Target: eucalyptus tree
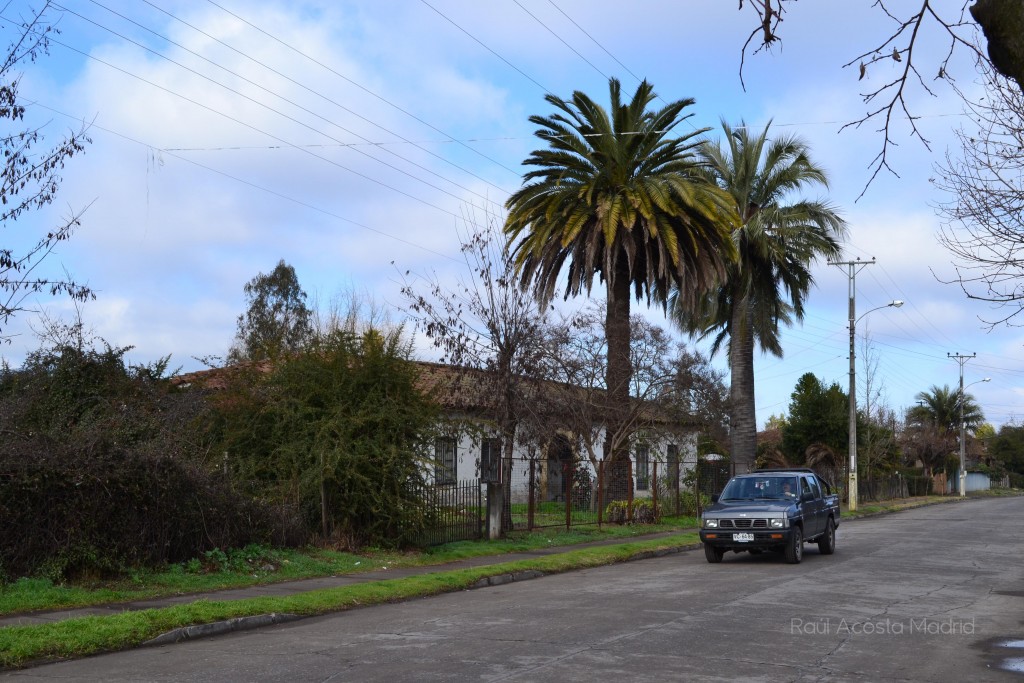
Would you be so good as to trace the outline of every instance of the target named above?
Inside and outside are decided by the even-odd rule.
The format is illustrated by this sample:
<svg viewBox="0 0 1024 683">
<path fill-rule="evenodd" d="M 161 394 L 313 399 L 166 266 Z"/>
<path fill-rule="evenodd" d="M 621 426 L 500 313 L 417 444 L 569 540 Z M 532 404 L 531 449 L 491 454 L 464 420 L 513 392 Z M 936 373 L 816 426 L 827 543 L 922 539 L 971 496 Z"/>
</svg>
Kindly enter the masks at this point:
<svg viewBox="0 0 1024 683">
<path fill-rule="evenodd" d="M 229 362 L 272 360 L 283 354 L 296 352 L 308 345 L 313 333 L 313 315 L 306 303 L 307 295 L 300 285 L 294 268 L 282 259 L 269 274 L 259 273 L 243 287 L 247 302 L 246 313 L 238 317 L 236 336 L 228 355 Z"/>
<path fill-rule="evenodd" d="M 724 194 L 698 172 L 695 150 L 703 130 L 672 133 L 688 117 L 683 113 L 695 100 L 675 100 L 658 109 L 648 108 L 657 96 L 649 82 L 641 82 L 630 101 L 623 101 L 619 80 L 609 79 L 610 109 L 606 109 L 579 90 L 568 100 L 550 94 L 544 99 L 557 110 L 549 116 L 532 115 L 529 120 L 540 127 L 535 134 L 547 147 L 533 151 L 523 163 L 533 169 L 524 174 L 524 185 L 508 199 L 505 227 L 510 252 L 523 288 L 534 286 L 541 301 L 550 301 L 565 270 L 564 297 L 590 293 L 595 279 L 605 287 L 607 349 L 606 386 L 609 411 L 607 434 L 618 433 L 629 398 L 632 369 L 630 359 L 630 299 L 665 302 L 671 289 L 696 296 L 721 276 L 736 251 L 729 238 L 732 224 Z M 626 481 L 628 453 L 623 444 L 615 448 L 607 436 L 603 451 L 613 464 L 615 496 Z"/>
<path fill-rule="evenodd" d="M 755 380 L 753 366 L 755 344 L 775 356 L 783 356 L 779 328 L 803 318 L 805 301 L 813 281 L 811 266 L 818 258 L 833 258 L 841 254 L 840 240 L 846 235 L 845 223 L 834 206 L 823 200 L 802 198 L 802 191 L 813 186 L 828 187 L 826 172 L 810 159 L 808 145 L 794 135 L 768 139 L 769 123 L 761 132 L 752 132 L 745 124 L 735 128 L 722 122 L 724 141 L 708 141 L 701 146 L 700 154 L 710 181 L 715 183 L 729 195 L 735 228 L 731 234 L 738 256 L 718 279 L 717 286 L 695 301 L 682 293 L 674 297 L 672 314 L 683 329 L 702 338 L 714 336 L 712 355 L 727 342 L 731 375 L 731 453 L 734 463 L 753 464 L 756 453 Z"/>
</svg>

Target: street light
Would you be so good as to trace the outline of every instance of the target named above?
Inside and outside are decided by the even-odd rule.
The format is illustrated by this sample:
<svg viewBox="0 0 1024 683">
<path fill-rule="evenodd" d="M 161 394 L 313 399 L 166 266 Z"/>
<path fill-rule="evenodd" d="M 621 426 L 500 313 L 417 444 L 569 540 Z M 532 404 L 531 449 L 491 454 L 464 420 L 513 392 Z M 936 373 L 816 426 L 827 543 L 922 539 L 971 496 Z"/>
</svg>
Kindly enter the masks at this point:
<svg viewBox="0 0 1024 683">
<path fill-rule="evenodd" d="M 960 394 L 959 398 L 960 408 L 960 464 L 959 487 L 959 493 L 960 497 L 966 497 L 966 479 L 965 456 L 965 426 L 964 415 L 965 389 L 978 383 L 990 382 L 992 378 L 985 378 L 971 383 L 964 387 L 963 380 L 962 367 L 961 365 L 960 388 Z"/>
<path fill-rule="evenodd" d="M 856 396 L 855 361 L 855 332 L 856 324 L 865 316 L 874 311 L 890 307 L 899 308 L 905 303 L 901 300 L 894 300 L 888 304 L 871 309 L 860 316 L 855 318 L 855 301 L 851 290 L 849 309 L 850 350 L 849 383 L 849 462 L 848 505 L 850 511 L 856 511 L 858 498 L 857 459 L 857 444 L 856 423 L 857 417 Z"/>
</svg>

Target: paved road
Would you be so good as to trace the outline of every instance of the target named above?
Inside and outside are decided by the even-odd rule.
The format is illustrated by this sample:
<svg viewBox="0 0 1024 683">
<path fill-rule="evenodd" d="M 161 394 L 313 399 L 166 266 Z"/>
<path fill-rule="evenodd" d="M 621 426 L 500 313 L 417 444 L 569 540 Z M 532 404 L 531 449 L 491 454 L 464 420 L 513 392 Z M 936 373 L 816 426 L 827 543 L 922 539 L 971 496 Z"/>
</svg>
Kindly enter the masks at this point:
<svg viewBox="0 0 1024 683">
<path fill-rule="evenodd" d="M 728 555 L 721 565 L 708 565 L 699 551 L 360 610 L 211 639 L 131 651 L 11 672 L 6 677 L 37 680 L 172 681 L 498 681 L 689 680 L 808 681 L 963 681 L 1012 680 L 1022 676 L 999 668 L 1024 664 L 1024 524 L 1024 498 L 1002 498 L 932 506 L 902 513 L 848 522 L 840 526 L 836 555 L 821 556 L 809 545 L 802 565 L 786 565 L 778 555 Z"/>
</svg>

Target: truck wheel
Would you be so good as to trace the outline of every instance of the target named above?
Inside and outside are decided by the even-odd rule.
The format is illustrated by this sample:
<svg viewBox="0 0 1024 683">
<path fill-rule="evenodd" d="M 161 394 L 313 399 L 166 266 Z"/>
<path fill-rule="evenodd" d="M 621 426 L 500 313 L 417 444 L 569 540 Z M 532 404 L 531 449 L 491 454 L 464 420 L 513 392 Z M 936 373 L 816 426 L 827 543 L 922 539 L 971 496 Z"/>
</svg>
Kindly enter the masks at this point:
<svg viewBox="0 0 1024 683">
<path fill-rule="evenodd" d="M 822 555 L 830 555 L 834 553 L 836 544 L 835 527 L 832 517 L 830 517 L 827 522 L 825 532 L 817 542 L 819 551 Z"/>
<path fill-rule="evenodd" d="M 803 540 L 802 528 L 799 526 L 794 526 L 791 533 L 789 541 L 785 547 L 785 558 L 787 563 L 794 564 L 800 563 L 802 558 Z"/>
<path fill-rule="evenodd" d="M 709 563 L 720 563 L 722 560 L 725 552 L 723 549 L 712 546 L 705 543 L 704 548 L 706 558 Z"/>
</svg>

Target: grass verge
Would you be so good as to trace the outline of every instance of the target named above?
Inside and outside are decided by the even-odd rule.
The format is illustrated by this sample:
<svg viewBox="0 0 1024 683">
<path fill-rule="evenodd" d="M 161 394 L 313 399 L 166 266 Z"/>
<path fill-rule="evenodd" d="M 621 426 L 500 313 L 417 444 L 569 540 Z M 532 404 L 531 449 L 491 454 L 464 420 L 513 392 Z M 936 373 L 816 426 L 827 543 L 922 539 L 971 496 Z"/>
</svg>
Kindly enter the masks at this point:
<svg viewBox="0 0 1024 683">
<path fill-rule="evenodd" d="M 475 568 L 437 572 L 399 579 L 390 579 L 309 592 L 283 597 L 264 597 L 235 601 L 214 601 L 199 600 L 190 604 L 97 617 L 80 618 L 42 625 L 6 627 L 0 630 L 0 667 L 13 668 L 44 660 L 73 658 L 134 647 L 175 628 L 270 613 L 289 613 L 309 616 L 470 588 L 483 578 L 531 570 L 552 574 L 626 561 L 648 553 L 697 543 L 696 533 L 685 533 L 654 540 L 628 542 L 609 546 L 580 549 L 543 557 Z"/>
<path fill-rule="evenodd" d="M 35 611 L 71 609 L 148 599 L 262 585 L 343 574 L 355 574 L 389 568 L 438 565 L 467 558 L 498 555 L 611 539 L 629 539 L 657 532 L 679 532 L 697 527 L 696 518 L 671 518 L 661 525 L 585 527 L 544 529 L 532 532 L 512 532 L 507 538 L 495 541 L 472 541 L 453 543 L 417 552 L 370 550 L 359 554 L 318 548 L 294 549 L 278 549 L 251 547 L 225 552 L 216 551 L 186 563 L 170 566 L 161 571 L 138 571 L 125 578 L 108 581 L 83 581 L 59 585 L 45 578 L 24 578 L 0 587 L 0 617 Z"/>
</svg>

